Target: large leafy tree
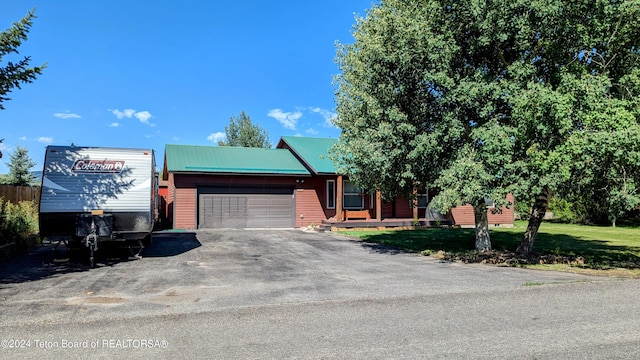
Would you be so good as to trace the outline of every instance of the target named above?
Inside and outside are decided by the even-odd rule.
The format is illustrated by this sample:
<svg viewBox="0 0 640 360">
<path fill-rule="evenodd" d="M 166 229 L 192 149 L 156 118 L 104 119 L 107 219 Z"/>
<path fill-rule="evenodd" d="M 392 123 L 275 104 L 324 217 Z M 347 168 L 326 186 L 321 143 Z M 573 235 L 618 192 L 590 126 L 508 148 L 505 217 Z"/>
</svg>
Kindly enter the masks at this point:
<svg viewBox="0 0 640 360">
<path fill-rule="evenodd" d="M 618 219 L 640 204 L 640 127 L 636 124 L 625 124 L 621 120 L 620 128 L 606 131 L 593 131 L 576 134 L 572 138 L 567 147 L 572 153 L 573 164 L 571 168 L 574 181 L 563 193 L 563 197 L 584 208 L 590 209 L 590 219 L 600 223 L 608 221 L 615 227 Z"/>
<path fill-rule="evenodd" d="M 3 102 L 11 99 L 7 95 L 15 88 L 20 88 L 21 84 L 30 83 L 40 74 L 47 64 L 30 68 L 30 56 L 23 57 L 16 62 L 9 61 L 5 61 L 6 56 L 12 54 L 19 54 L 18 49 L 22 43 L 27 40 L 27 35 L 35 17 L 34 10 L 30 10 L 27 15 L 17 22 L 13 23 L 11 27 L 1 32 L 0 33 L 0 110 L 4 109 Z"/>
<path fill-rule="evenodd" d="M 551 197 L 555 192 L 568 193 L 583 199 L 603 178 L 588 176 L 580 168 L 599 168 L 591 174 L 607 175 L 609 190 L 622 189 L 624 194 L 633 194 L 633 182 L 626 181 L 626 186 L 619 187 L 619 177 L 616 173 L 618 165 L 633 163 L 633 154 L 627 151 L 627 142 L 621 140 L 626 136 L 636 137 L 639 116 L 640 74 L 640 2 L 636 1 L 556 1 L 554 6 L 531 5 L 538 22 L 531 22 L 534 36 L 531 42 L 530 64 L 519 66 L 523 71 L 511 81 L 520 88 L 512 93 L 512 125 L 517 127 L 515 168 L 513 181 L 515 194 L 522 199 L 534 199 L 528 226 L 517 251 L 524 254 L 530 253 L 539 227 Z M 611 208 L 632 206 L 633 201 L 616 191 L 598 192 L 601 197 L 606 198 Z M 619 156 L 603 156 L 612 151 Z M 596 161 L 586 160 L 589 156 Z M 613 162 L 597 160 L 608 159 Z"/>
<path fill-rule="evenodd" d="M 36 177 L 31 172 L 31 170 L 37 163 L 31 159 L 28 154 L 28 149 L 20 146 L 19 145 L 10 157 L 10 162 L 8 163 L 9 173 L 5 178 L 5 182 L 12 185 L 27 186 L 34 185 L 37 181 Z"/>
<path fill-rule="evenodd" d="M 606 123 L 617 122 L 610 106 L 637 116 L 638 96 L 639 3 L 635 1 L 555 0 L 540 2 L 522 1 L 421 1 L 383 0 L 368 11 L 366 18 L 358 18 L 353 32 L 354 44 L 338 45 L 337 62 L 342 73 L 336 77 L 337 124 L 343 131 L 333 154 L 341 170 L 367 189 L 381 189 L 386 198 L 409 190 L 417 183 L 424 182 L 440 188 L 440 196 L 433 200 L 443 208 L 470 202 L 478 216 L 485 212 L 485 200 L 490 199 L 499 204 L 509 190 L 520 199 L 533 202 L 529 226 L 518 250 L 523 253 L 530 252 L 550 196 L 556 191 L 566 191 L 573 184 L 572 157 L 580 141 L 571 141 L 572 137 L 606 129 Z M 491 248 L 485 219 L 477 217 L 476 246 L 479 251 Z"/>
<path fill-rule="evenodd" d="M 271 146 L 267 131 L 263 128 L 256 124 L 253 124 L 249 116 L 243 111 L 237 116 L 239 117 L 231 116 L 229 124 L 225 126 L 226 139 L 218 142 L 218 145 L 223 146 L 257 147 L 266 148 L 270 148 Z"/>
<path fill-rule="evenodd" d="M 439 187 L 441 191 L 434 201 L 442 210 L 464 203 L 472 203 L 476 216 L 476 249 L 491 250 L 486 213 L 486 200 L 497 200 L 501 206 L 507 191 L 504 180 L 504 167 L 511 158 L 512 139 L 504 119 L 508 109 L 502 84 L 495 80 L 500 77 L 501 64 L 496 61 L 500 48 L 495 45 L 503 40 L 488 13 L 483 2 L 438 2 L 434 1 L 412 2 L 391 0 L 382 2 L 368 11 L 366 18 L 358 18 L 353 34 L 354 44 L 339 45 L 337 59 L 341 74 L 336 77 L 338 117 L 336 123 L 343 131 L 332 153 L 342 172 L 367 189 L 380 189 L 387 200 L 401 193 L 409 193 L 416 184 Z"/>
</svg>

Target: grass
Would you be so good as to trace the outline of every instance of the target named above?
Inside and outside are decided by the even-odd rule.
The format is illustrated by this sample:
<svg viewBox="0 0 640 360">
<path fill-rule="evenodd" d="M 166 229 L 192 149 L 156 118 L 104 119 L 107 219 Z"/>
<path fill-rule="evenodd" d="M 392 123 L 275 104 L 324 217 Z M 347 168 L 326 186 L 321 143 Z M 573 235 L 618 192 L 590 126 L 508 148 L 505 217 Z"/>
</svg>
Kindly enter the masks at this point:
<svg viewBox="0 0 640 360">
<path fill-rule="evenodd" d="M 529 264 L 524 266 L 533 268 L 640 278 L 640 227 L 611 227 L 550 223 L 545 222 L 541 226 L 533 250 L 536 254 L 561 258 L 579 259 L 578 263 Z M 427 254 L 445 253 L 457 256 L 468 257 L 474 254 L 475 230 L 469 229 L 430 228 L 415 230 L 396 230 L 346 231 L 345 234 L 372 242 Z M 493 248 L 499 253 L 515 252 L 528 223 L 519 220 L 512 228 L 492 228 L 490 233 Z"/>
</svg>

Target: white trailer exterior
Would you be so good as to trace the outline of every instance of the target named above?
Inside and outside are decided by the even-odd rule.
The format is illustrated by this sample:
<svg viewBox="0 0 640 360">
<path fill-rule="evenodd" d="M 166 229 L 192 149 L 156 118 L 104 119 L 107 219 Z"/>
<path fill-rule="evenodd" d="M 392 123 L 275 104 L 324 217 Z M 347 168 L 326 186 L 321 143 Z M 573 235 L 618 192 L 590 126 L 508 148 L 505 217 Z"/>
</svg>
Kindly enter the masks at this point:
<svg viewBox="0 0 640 360">
<path fill-rule="evenodd" d="M 135 149 L 67 146 L 47 146 L 42 179 L 42 187 L 39 212 L 41 236 L 54 240 L 78 240 L 78 217 L 90 215 L 107 215 L 112 218 L 112 226 L 107 237 L 101 240 L 139 240 L 145 238 L 152 232 L 156 215 L 157 185 L 154 153 L 152 149 Z"/>
</svg>

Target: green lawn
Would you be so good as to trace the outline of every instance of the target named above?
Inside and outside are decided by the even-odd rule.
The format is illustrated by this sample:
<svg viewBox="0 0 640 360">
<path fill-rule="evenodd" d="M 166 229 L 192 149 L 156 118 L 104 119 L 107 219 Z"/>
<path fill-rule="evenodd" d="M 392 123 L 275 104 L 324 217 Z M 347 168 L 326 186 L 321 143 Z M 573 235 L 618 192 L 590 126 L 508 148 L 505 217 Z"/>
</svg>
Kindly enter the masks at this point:
<svg viewBox="0 0 640 360">
<path fill-rule="evenodd" d="M 608 227 L 550 223 L 542 223 L 534 247 L 534 252 L 541 254 L 549 254 L 572 257 L 581 257 L 585 260 L 582 268 L 601 269 L 623 268 L 632 270 L 640 276 L 640 227 Z M 475 233 L 473 229 L 428 228 L 416 230 L 362 231 L 346 231 L 345 234 L 373 242 L 395 247 L 432 254 L 442 251 L 451 254 L 468 254 L 474 252 L 474 239 Z M 490 233 L 494 250 L 505 252 L 513 252 L 517 248 L 527 223 L 519 220 L 513 228 L 492 228 Z"/>
</svg>

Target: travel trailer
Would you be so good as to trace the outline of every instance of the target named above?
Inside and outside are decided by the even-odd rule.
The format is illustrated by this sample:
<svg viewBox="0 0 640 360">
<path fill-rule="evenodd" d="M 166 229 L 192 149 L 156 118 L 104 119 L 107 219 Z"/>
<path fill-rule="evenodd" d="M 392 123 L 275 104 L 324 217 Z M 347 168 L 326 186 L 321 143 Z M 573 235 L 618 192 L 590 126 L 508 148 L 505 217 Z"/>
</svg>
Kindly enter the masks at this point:
<svg viewBox="0 0 640 360">
<path fill-rule="evenodd" d="M 131 249 L 136 249 L 134 255 L 138 256 L 145 243 L 149 243 L 156 217 L 157 185 L 154 153 L 152 149 L 135 149 L 65 146 L 47 146 L 42 179 L 42 188 L 39 209 L 39 223 L 41 237 L 53 241 L 64 242 L 70 246 L 84 244 L 90 251 L 90 265 L 95 266 L 94 254 L 102 242 L 120 242 Z"/>
</svg>

